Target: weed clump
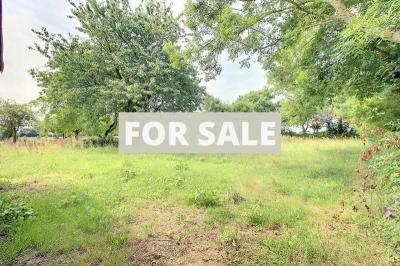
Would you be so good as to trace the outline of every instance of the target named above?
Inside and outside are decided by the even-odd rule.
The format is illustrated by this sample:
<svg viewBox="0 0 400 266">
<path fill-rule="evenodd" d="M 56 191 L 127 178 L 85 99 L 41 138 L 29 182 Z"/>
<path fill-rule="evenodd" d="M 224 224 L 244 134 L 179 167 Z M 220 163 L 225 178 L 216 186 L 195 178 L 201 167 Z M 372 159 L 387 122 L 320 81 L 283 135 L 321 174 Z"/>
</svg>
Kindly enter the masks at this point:
<svg viewBox="0 0 400 266">
<path fill-rule="evenodd" d="M 226 223 L 233 218 L 234 218 L 234 214 L 227 208 L 223 207 L 218 207 L 220 208 L 216 208 L 210 209 L 208 213 L 210 220 L 211 223 L 220 224 L 218 225 Z"/>
<path fill-rule="evenodd" d="M 18 222 L 21 222 L 36 216 L 36 212 L 32 208 L 27 206 L 26 204 L 21 202 L 11 203 L 4 200 L 0 199 L 0 235 L 7 235 Z"/>
<path fill-rule="evenodd" d="M 251 226 L 263 226 L 267 224 L 267 217 L 262 207 L 260 202 L 258 202 L 256 203 L 251 205 L 245 213 L 245 216 L 247 224 Z"/>
<path fill-rule="evenodd" d="M 178 176 L 175 180 L 175 183 L 176 187 L 181 188 L 183 187 L 186 180 L 186 178 L 182 176 Z"/>
<path fill-rule="evenodd" d="M 60 208 L 62 208 L 79 205 L 81 203 L 84 201 L 84 196 L 80 194 L 75 194 L 70 197 L 71 198 L 63 199 L 59 202 L 57 206 Z"/>
<path fill-rule="evenodd" d="M 121 177 L 122 181 L 127 182 L 137 177 L 137 173 L 135 171 L 131 170 L 125 170 L 123 171 L 122 172 Z"/>
<path fill-rule="evenodd" d="M 363 226 L 370 229 L 373 234 L 384 239 L 389 246 L 397 250 L 400 245 L 400 219 L 398 218 L 400 214 L 400 196 L 399 192 L 400 184 L 400 138 L 399 133 L 396 135 L 388 135 L 379 140 L 371 139 L 373 145 L 365 151 L 361 158 L 363 162 L 361 166 L 357 171 L 362 181 L 360 184 L 360 193 L 357 195 L 361 200 L 355 204 L 360 213 L 356 216 L 356 221 Z"/>
<path fill-rule="evenodd" d="M 107 237 L 110 239 L 108 239 L 114 246 L 121 247 L 128 243 L 128 237 L 123 233 L 120 232 L 118 233 L 111 234 Z"/>
<path fill-rule="evenodd" d="M 215 192 L 215 191 L 207 189 L 201 188 L 197 189 L 196 189 L 193 196 L 190 200 L 192 204 L 196 205 L 198 207 L 204 207 L 206 208 L 211 207 L 215 207 L 219 205 L 219 199 Z"/>
<path fill-rule="evenodd" d="M 118 139 L 116 138 L 112 138 L 98 137 L 94 136 L 92 137 L 88 137 L 84 139 L 83 140 L 83 147 L 86 148 L 107 147 L 109 146 L 112 147 L 118 147 Z"/>
<path fill-rule="evenodd" d="M 265 215 L 262 212 L 258 211 L 253 211 L 249 213 L 247 217 L 248 224 L 252 226 L 263 226 L 267 223 Z"/>
<path fill-rule="evenodd" d="M 180 162 L 177 163 L 175 167 L 175 169 L 176 171 L 181 173 L 182 172 L 188 171 L 190 168 L 188 164 L 188 163 L 180 161 Z"/>
<path fill-rule="evenodd" d="M 217 238 L 217 242 L 223 246 L 228 247 L 232 247 L 236 248 L 239 246 L 238 241 L 238 233 L 237 228 L 229 226 L 224 227 L 220 228 L 220 235 L 218 239 Z"/>
<path fill-rule="evenodd" d="M 226 193 L 226 199 L 231 203 L 238 205 L 245 201 L 246 199 L 241 195 L 238 192 L 230 191 Z"/>
</svg>

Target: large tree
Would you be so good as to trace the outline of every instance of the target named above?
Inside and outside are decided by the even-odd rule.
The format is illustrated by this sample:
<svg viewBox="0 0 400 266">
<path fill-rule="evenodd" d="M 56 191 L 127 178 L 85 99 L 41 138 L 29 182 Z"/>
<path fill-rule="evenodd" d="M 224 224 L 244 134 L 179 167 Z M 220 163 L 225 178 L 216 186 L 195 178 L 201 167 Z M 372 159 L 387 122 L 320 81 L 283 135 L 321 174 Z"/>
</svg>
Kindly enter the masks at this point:
<svg viewBox="0 0 400 266">
<path fill-rule="evenodd" d="M 12 137 L 14 144 L 17 140 L 17 134 L 20 129 L 25 126 L 30 126 L 34 122 L 35 118 L 34 112 L 28 104 L 19 104 L 14 101 L 10 100 L 6 100 L 0 99 L 0 129 L 2 133 L 9 137 Z"/>
<path fill-rule="evenodd" d="M 304 135 L 306 133 L 309 126 L 309 123 L 312 118 L 321 111 L 315 101 L 303 95 L 292 95 L 292 97 L 284 100 L 280 103 L 280 110 L 282 114 L 284 126 L 288 127 L 295 126 L 301 126 Z"/>
<path fill-rule="evenodd" d="M 208 112 L 272 112 L 277 111 L 278 107 L 278 103 L 274 103 L 274 96 L 272 92 L 268 89 L 264 88 L 265 89 L 251 91 L 243 95 L 239 96 L 236 100 L 231 103 L 227 103 L 220 100 L 220 99 L 208 94 L 206 96 L 203 102 L 202 106 L 202 110 Z"/>
<path fill-rule="evenodd" d="M 160 2 L 151 0 L 145 1 L 137 8 L 132 8 L 127 0 L 112 0 L 108 1 L 89 0 L 77 3 L 70 1 L 73 16 L 79 23 L 79 35 L 70 35 L 66 36 L 51 34 L 45 29 L 35 32 L 43 44 L 35 44 L 34 48 L 47 58 L 46 68 L 41 70 L 32 70 L 32 74 L 42 88 L 41 99 L 49 108 L 51 114 L 58 117 L 62 114 L 68 114 L 69 118 L 74 116 L 73 110 L 77 110 L 75 115 L 85 119 L 84 128 L 78 128 L 92 134 L 108 135 L 116 128 L 118 112 L 196 111 L 203 97 L 204 90 L 200 85 L 194 67 L 185 60 L 179 51 L 178 43 L 182 36 L 182 31 L 177 20 L 173 15 L 171 8 Z"/>
<path fill-rule="evenodd" d="M 220 100 L 220 99 L 209 94 L 206 94 L 202 104 L 202 110 L 206 112 L 229 112 L 231 109 L 231 105 Z"/>
<path fill-rule="evenodd" d="M 269 80 L 285 98 L 294 102 L 305 101 L 320 109 L 328 105 L 337 105 L 352 99 L 360 103 L 369 100 L 380 105 L 369 113 L 370 117 L 360 116 L 356 118 L 366 122 L 379 121 L 383 111 L 387 121 L 395 121 L 400 99 L 400 2 L 396 0 L 276 0 L 269 1 L 211 0 L 188 1 L 185 11 L 187 26 L 192 30 L 191 35 L 190 55 L 197 60 L 209 79 L 220 73 L 219 54 L 226 49 L 232 59 L 245 55 L 242 65 L 248 65 L 251 57 L 255 54 L 268 72 Z M 353 110 L 350 114 L 363 114 L 361 110 Z M 363 105 L 357 105 L 350 103 L 353 109 Z M 384 128 L 384 124 L 373 124 Z"/>
<path fill-rule="evenodd" d="M 263 88 L 265 89 L 252 91 L 238 97 L 232 104 L 231 110 L 234 112 L 272 112 L 277 111 L 277 104 L 273 102 L 274 96 L 269 89 Z"/>
</svg>

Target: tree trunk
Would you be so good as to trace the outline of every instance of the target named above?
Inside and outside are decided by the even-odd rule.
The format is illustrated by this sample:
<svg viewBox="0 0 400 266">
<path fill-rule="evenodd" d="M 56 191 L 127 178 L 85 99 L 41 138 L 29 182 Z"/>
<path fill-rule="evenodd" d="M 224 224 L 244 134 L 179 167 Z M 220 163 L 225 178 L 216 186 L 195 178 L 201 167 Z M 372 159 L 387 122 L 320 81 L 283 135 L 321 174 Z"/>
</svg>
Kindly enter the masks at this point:
<svg viewBox="0 0 400 266">
<path fill-rule="evenodd" d="M 306 129 L 305 125 L 300 126 L 302 127 L 302 133 L 305 134 L 306 134 L 307 130 L 307 127 Z"/>
<path fill-rule="evenodd" d="M 115 129 L 117 124 L 117 120 L 115 119 L 114 121 L 109 127 L 106 131 L 105 133 L 105 137 L 106 137 Z"/>
<path fill-rule="evenodd" d="M 75 136 L 75 139 L 78 140 L 79 138 L 79 132 L 80 134 L 79 130 L 75 130 L 74 132 Z"/>
<path fill-rule="evenodd" d="M 12 130 L 12 133 L 13 143 L 16 143 L 17 141 L 17 128 L 14 127 Z"/>
<path fill-rule="evenodd" d="M 343 134 L 344 133 L 344 129 L 343 122 L 342 118 L 339 118 L 338 125 L 338 132 L 339 134 Z"/>
</svg>

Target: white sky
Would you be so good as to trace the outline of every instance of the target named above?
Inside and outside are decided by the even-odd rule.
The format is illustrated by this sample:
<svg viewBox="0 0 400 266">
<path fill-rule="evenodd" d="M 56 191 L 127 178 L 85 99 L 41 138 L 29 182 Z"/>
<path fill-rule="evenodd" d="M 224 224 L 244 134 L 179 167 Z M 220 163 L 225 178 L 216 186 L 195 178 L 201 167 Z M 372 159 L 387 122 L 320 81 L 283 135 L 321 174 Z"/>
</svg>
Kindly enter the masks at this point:
<svg viewBox="0 0 400 266">
<path fill-rule="evenodd" d="M 69 6 L 67 0 L 36 0 L 32 1 L 24 0 L 5 0 L 3 3 L 3 30 L 5 46 L 4 51 L 5 71 L 0 76 L 0 98 L 9 99 L 13 99 L 22 103 L 28 102 L 34 99 L 39 95 L 40 89 L 28 73 L 28 70 L 32 68 L 39 68 L 43 65 L 45 61 L 43 57 L 35 52 L 27 49 L 36 41 L 36 36 L 31 32 L 31 28 L 38 29 L 45 27 L 51 32 L 56 33 L 65 33 L 74 31 L 75 23 L 66 17 L 69 13 Z M 212 81 L 205 83 L 208 92 L 220 98 L 225 101 L 232 101 L 238 96 L 250 90 L 260 89 L 266 84 L 265 73 L 257 62 L 249 69 L 245 68 L 241 69 L 238 63 L 234 63 L 227 60 L 227 56 L 224 53 L 221 57 L 221 61 L 223 68 L 222 74 Z M 185 0 L 169 0 L 173 3 L 173 7 L 176 14 L 180 13 L 184 7 Z M 139 2 L 136 0 L 131 0 L 134 5 Z"/>
</svg>

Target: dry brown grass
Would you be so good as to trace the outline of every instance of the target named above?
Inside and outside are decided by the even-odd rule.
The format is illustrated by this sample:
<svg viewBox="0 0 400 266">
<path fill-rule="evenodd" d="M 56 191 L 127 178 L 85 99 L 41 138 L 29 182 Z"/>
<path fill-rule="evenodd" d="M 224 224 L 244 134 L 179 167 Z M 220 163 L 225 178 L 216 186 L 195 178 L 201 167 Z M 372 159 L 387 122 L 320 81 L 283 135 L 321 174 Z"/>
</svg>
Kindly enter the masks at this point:
<svg viewBox="0 0 400 266">
<path fill-rule="evenodd" d="M 72 139 L 68 138 L 64 139 L 46 138 L 21 138 L 15 143 L 13 143 L 11 139 L 9 140 L 0 141 L 0 148 L 7 148 L 14 149 L 16 148 L 21 149 L 25 149 L 30 152 L 36 152 L 40 150 L 41 149 L 53 146 L 58 147 L 66 148 L 69 147 L 73 147 L 76 143 L 76 141 Z"/>
</svg>

